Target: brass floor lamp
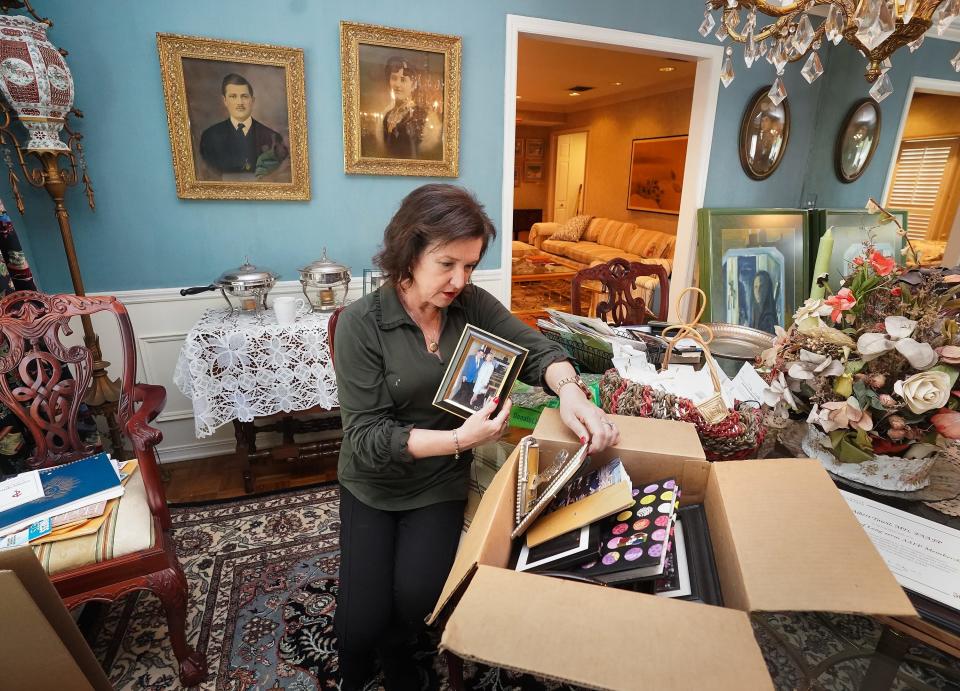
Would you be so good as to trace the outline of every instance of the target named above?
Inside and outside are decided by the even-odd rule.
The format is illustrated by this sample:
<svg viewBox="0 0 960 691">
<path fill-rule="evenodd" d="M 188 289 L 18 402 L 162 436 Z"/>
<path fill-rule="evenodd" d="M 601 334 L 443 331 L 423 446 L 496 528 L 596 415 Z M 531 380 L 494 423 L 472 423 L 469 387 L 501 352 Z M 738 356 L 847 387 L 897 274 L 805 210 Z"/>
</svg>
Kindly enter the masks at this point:
<svg viewBox="0 0 960 691">
<path fill-rule="evenodd" d="M 44 33 L 53 23 L 37 16 L 27 0 L 0 0 L 0 19 L 9 32 L 20 32 L 29 38 L 12 58 L 19 71 L 12 69 L 3 77 L 8 83 L 0 84 L 4 98 L 0 103 L 0 143 L 9 172 L 9 179 L 18 211 L 23 214 L 26 208 L 18 184 L 17 166 L 30 186 L 45 189 L 52 199 L 66 255 L 74 291 L 79 296 L 86 295 L 74 245 L 69 214 L 64 200 L 67 189 L 82 182 L 89 207 L 95 209 L 94 195 L 86 169 L 80 134 L 74 131 L 67 121 L 68 115 L 83 116 L 79 110 L 72 108 L 73 81 L 65 62 L 44 48 L 53 48 L 62 57 L 68 53 L 51 46 Z M 105 416 L 114 453 L 121 460 L 124 456 L 120 430 L 116 415 L 120 391 L 119 381 L 111 380 L 107 373 L 108 362 L 103 359 L 98 337 L 88 316 L 83 316 L 82 323 L 85 344 L 93 358 L 92 383 L 84 399 L 93 414 Z M 37 93 L 47 96 L 47 103 L 24 102 L 23 92 L 35 87 Z M 37 21 L 21 15 L 7 15 L 10 9 L 24 9 Z M 59 133 L 61 126 L 67 134 L 67 142 L 63 144 Z M 23 146 L 20 141 L 25 133 L 30 140 Z M 67 93 L 69 98 L 61 96 L 59 102 L 52 96 Z M 14 162 L 11 147 L 17 156 Z M 40 51 L 30 41 L 40 45 Z"/>
</svg>

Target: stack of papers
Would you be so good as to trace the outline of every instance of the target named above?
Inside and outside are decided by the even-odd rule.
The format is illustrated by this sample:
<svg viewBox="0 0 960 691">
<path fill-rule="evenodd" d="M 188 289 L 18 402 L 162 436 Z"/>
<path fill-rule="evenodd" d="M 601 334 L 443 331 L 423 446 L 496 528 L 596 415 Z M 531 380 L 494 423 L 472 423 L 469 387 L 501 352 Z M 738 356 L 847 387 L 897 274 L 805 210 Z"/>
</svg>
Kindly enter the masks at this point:
<svg viewBox="0 0 960 691">
<path fill-rule="evenodd" d="M 2 495 L 11 500 L 6 503 L 7 508 L 0 510 L 0 535 L 9 535 L 34 526 L 36 532 L 36 525 L 60 515 L 84 509 L 121 496 L 124 490 L 118 465 L 105 452 L 67 464 L 21 474 L 3 483 L 3 490 L 14 487 L 11 493 Z M 37 480 L 41 486 L 41 494 L 25 501 L 17 501 L 34 493 Z M 47 533 L 51 526 L 47 524 Z M 22 492 L 14 497 L 17 491 Z"/>
<path fill-rule="evenodd" d="M 628 344 L 615 344 L 612 362 L 621 377 L 642 385 L 648 385 L 663 392 L 691 400 L 696 405 L 710 398 L 716 393 L 714 384 L 708 366 L 696 371 L 691 365 L 671 364 L 667 370 L 662 372 L 647 360 L 645 352 L 636 350 Z M 719 367 L 717 371 L 721 386 L 720 393 L 727 407 L 731 409 L 736 401 L 762 401 L 766 384 L 749 362 L 745 363 L 732 381 Z"/>
</svg>

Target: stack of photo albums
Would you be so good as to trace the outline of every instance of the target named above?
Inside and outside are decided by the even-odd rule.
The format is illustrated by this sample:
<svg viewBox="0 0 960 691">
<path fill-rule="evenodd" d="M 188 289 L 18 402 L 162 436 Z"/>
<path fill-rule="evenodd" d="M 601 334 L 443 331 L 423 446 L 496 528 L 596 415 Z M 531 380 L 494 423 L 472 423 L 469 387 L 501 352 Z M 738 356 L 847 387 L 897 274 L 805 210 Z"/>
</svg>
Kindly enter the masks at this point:
<svg viewBox="0 0 960 691">
<path fill-rule="evenodd" d="M 680 506 L 681 488 L 674 477 L 634 487 L 618 457 L 587 473 L 589 462 L 586 444 L 572 455 L 563 450 L 550 464 L 542 464 L 542 450 L 533 436 L 525 437 L 520 443 L 512 565 L 519 570 L 625 588 L 666 597 L 673 597 L 723 605 L 703 505 Z"/>
</svg>

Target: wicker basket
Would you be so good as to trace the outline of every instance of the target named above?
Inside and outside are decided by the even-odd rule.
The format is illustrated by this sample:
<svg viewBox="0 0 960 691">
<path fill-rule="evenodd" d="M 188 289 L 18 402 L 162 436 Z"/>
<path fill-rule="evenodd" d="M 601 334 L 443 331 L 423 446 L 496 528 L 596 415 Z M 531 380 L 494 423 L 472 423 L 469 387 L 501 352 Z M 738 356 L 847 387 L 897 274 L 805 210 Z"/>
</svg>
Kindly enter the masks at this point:
<svg viewBox="0 0 960 691">
<path fill-rule="evenodd" d="M 719 419 L 707 420 L 700 408 L 689 399 L 677 396 L 622 378 L 614 368 L 605 373 L 600 382 L 600 405 L 607 413 L 683 421 L 695 424 L 708 461 L 739 460 L 754 457 L 765 438 L 766 431 L 761 410 L 743 401 Z M 704 336 L 696 329 L 699 313 L 693 323 L 668 328 L 676 333 L 666 348 L 661 369 L 667 369 L 674 344 L 681 338 L 692 338 L 700 342 L 716 393 L 720 394 L 720 382 L 716 364 L 708 345 L 713 336 L 708 326 L 703 328 L 708 336 Z M 688 289 L 681 294 L 680 299 L 689 291 L 695 291 L 705 300 L 705 296 L 698 288 Z"/>
</svg>

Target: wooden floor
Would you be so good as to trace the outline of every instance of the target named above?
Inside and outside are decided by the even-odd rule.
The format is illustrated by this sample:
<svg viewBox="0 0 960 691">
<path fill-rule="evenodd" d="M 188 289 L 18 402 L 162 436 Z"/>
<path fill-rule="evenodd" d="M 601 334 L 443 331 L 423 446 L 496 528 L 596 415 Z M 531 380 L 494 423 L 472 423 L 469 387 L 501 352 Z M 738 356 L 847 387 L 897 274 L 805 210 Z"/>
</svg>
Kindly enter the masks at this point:
<svg viewBox="0 0 960 691">
<path fill-rule="evenodd" d="M 243 462 L 233 454 L 229 455 L 164 464 L 161 468 L 167 499 L 170 504 L 212 501 L 246 496 L 243 481 Z M 336 480 L 336 458 L 327 458 L 322 461 L 323 465 L 318 461 L 264 463 L 256 465 L 254 470 L 255 486 L 254 495 L 321 483 Z"/>
<path fill-rule="evenodd" d="M 161 474 L 164 481 L 167 500 L 171 504 L 213 501 L 248 496 L 244 491 L 243 478 L 243 461 L 233 454 L 223 456 L 169 463 L 161 466 Z M 310 485 L 336 480 L 336 458 L 326 458 L 319 461 L 261 463 L 254 467 L 255 488 L 254 495 Z M 511 428 L 503 440 L 516 443 L 531 430 Z"/>
</svg>

